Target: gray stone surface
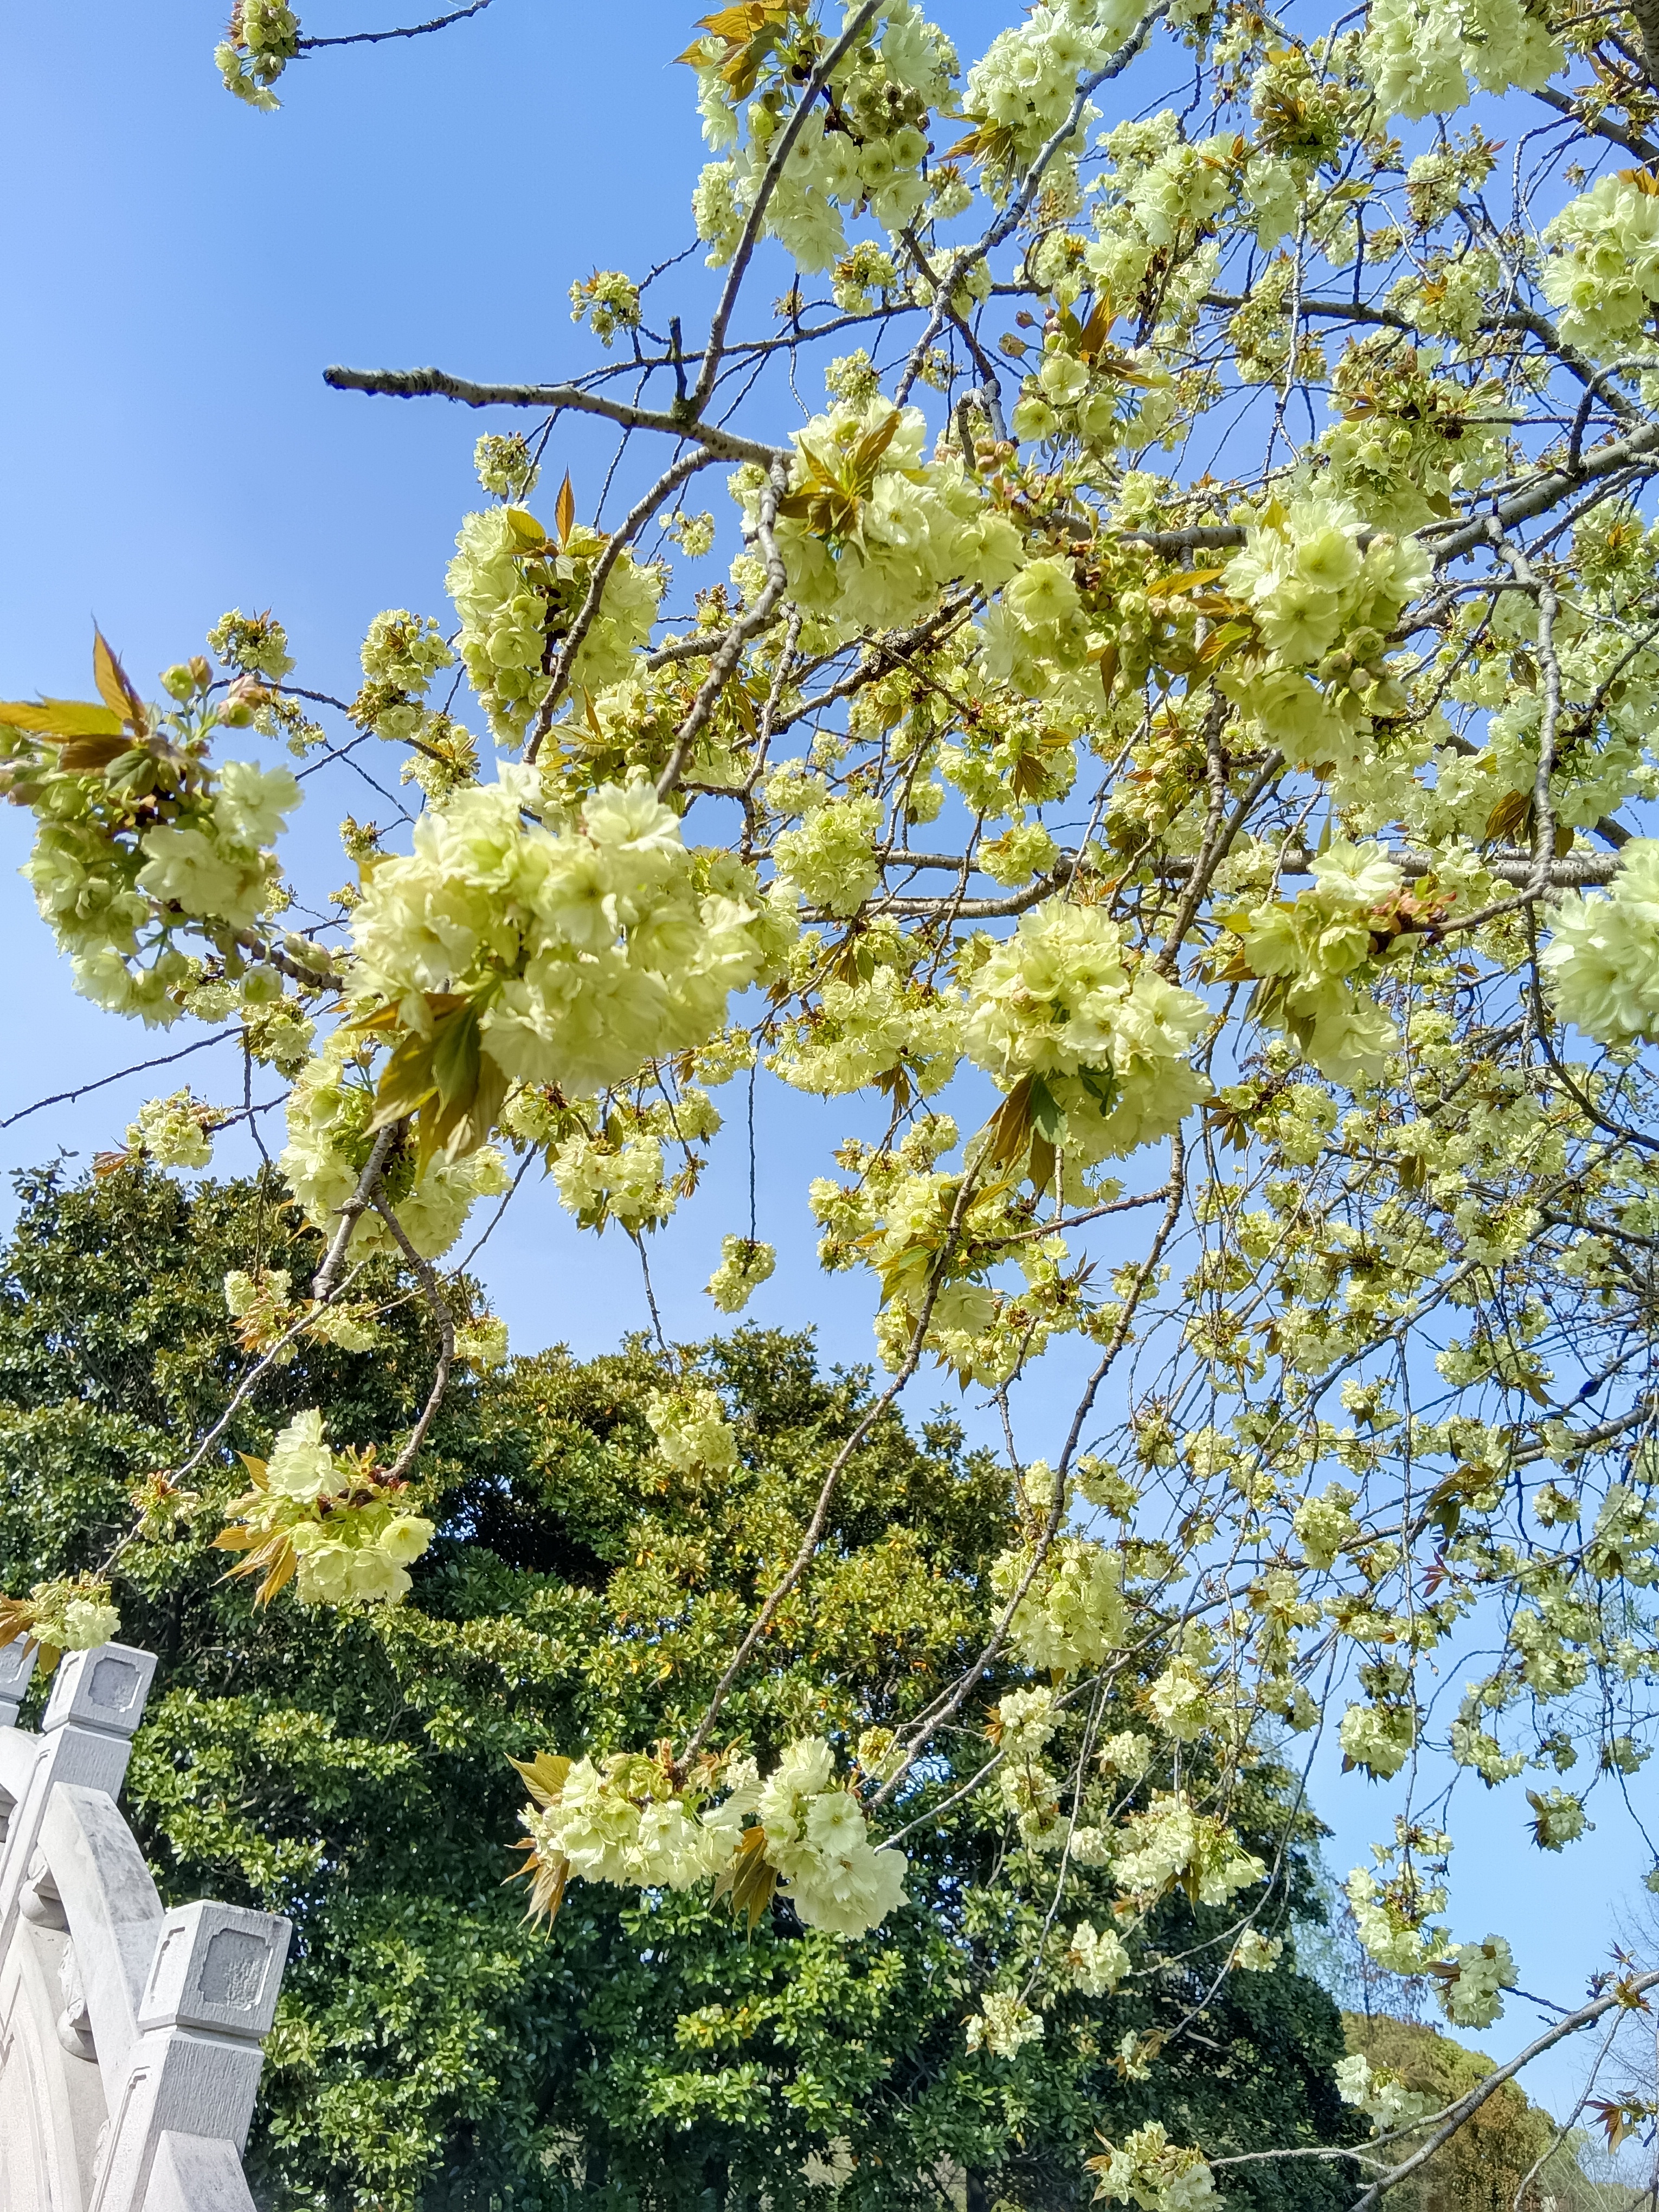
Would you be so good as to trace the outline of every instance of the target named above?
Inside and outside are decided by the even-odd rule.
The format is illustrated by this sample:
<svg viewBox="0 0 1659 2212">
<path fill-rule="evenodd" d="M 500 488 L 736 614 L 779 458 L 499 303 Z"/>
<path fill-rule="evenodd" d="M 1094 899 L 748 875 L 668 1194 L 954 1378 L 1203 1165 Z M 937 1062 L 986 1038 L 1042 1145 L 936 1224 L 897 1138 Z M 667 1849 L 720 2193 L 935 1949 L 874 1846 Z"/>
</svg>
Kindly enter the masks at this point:
<svg viewBox="0 0 1659 2212">
<path fill-rule="evenodd" d="M 152 1654 L 109 1644 L 60 1663 L 38 1736 L 15 1725 L 30 1671 L 13 1646 L 0 1648 L 0 2212 L 252 2212 L 240 2161 L 290 1936 L 286 1921 L 237 1907 L 198 1902 L 167 1912 L 116 1801 L 155 1666 Z"/>
</svg>

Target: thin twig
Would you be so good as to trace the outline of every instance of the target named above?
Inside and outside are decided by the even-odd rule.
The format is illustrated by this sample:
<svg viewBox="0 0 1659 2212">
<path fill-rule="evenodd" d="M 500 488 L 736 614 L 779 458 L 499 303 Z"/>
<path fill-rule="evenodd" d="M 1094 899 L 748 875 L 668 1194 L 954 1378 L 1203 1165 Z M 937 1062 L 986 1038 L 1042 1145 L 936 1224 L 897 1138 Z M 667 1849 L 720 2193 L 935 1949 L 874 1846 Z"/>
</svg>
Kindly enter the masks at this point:
<svg viewBox="0 0 1659 2212">
<path fill-rule="evenodd" d="M 841 1474 L 871 1430 L 896 1399 L 919 1367 L 933 1311 L 975 1184 L 975 1172 L 971 1167 L 963 1177 L 905 1358 L 887 1389 L 870 1405 L 836 1456 L 825 1475 L 809 1522 L 789 1569 L 770 1592 L 718 1682 L 703 1714 L 677 1763 L 683 1771 L 707 1740 L 731 1688 L 787 1595 L 793 1589 L 817 1550 Z"/>
<path fill-rule="evenodd" d="M 109 1085 L 151 1069 L 169 1065 L 191 1054 L 237 1036 L 240 1032 L 226 1029 L 215 1035 L 200 1039 L 174 1053 L 136 1064 L 66 1092 L 45 1097 L 0 1121 L 0 1129 L 7 1128 L 48 1107 L 75 1101 Z"/>
<path fill-rule="evenodd" d="M 420 1280 L 428 1304 L 438 1322 L 441 1337 L 439 1357 L 428 1400 L 407 1441 L 383 1480 L 388 1482 L 403 1479 L 414 1462 L 446 1394 L 454 1352 L 455 1335 L 453 1317 L 433 1263 L 417 1252 L 381 1192 L 376 1188 L 372 1201 L 405 1259 Z"/>
<path fill-rule="evenodd" d="M 732 623 L 688 713 L 677 732 L 674 748 L 656 783 L 657 797 L 665 799 L 678 782 L 696 738 L 707 723 L 740 658 L 745 642 L 766 627 L 788 585 L 787 571 L 771 531 L 778 505 L 788 481 L 782 463 L 774 463 L 760 496 L 756 530 L 765 562 L 768 581 L 754 605 Z"/>
<path fill-rule="evenodd" d="M 525 756 L 527 763 L 534 762 L 550 727 L 554 713 L 568 684 L 575 658 L 600 609 L 605 585 L 618 559 L 643 526 L 678 487 L 718 457 L 707 450 L 696 450 L 677 459 L 624 518 L 594 564 L 586 595 L 561 645 L 550 673 L 550 689 L 541 706 Z"/>
<path fill-rule="evenodd" d="M 295 52 L 302 53 L 326 48 L 378 43 L 422 36 L 479 14 L 491 3 L 491 0 L 471 0 L 471 3 L 421 24 L 382 31 L 323 37 L 300 37 L 295 42 Z"/>
<path fill-rule="evenodd" d="M 214 1443 L 225 1432 L 235 1413 L 246 1404 L 261 1381 L 280 1360 L 282 1353 L 310 1328 L 320 1310 L 334 1301 L 362 1272 L 366 1262 L 361 1262 L 325 1297 L 318 1299 L 277 1338 L 245 1378 L 216 1420 L 181 1466 L 174 1471 L 172 1479 L 176 1484 L 194 1469 Z"/>
</svg>

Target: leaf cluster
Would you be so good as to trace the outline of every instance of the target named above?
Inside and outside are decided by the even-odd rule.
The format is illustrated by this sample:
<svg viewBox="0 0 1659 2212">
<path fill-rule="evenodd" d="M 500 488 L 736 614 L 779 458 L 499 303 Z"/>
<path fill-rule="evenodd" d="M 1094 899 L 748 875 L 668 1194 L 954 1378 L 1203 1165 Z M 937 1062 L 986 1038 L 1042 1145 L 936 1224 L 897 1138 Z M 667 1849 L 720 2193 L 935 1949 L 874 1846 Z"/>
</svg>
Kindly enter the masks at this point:
<svg viewBox="0 0 1659 2212">
<path fill-rule="evenodd" d="M 797 1536 L 824 1452 L 858 1418 L 866 1379 L 817 1370 L 809 1340 L 746 1330 L 685 1356 L 721 1391 L 742 1444 L 738 1469 L 695 1482 L 670 1477 L 642 1411 L 666 1364 L 641 1343 L 586 1364 L 554 1351 L 458 1389 L 441 1416 L 425 1505 L 441 1528 L 409 1606 L 392 1611 L 257 1610 L 210 1547 L 219 1497 L 241 1486 L 229 1446 L 262 1451 L 292 1405 L 319 1404 L 343 1442 L 382 1438 L 419 1403 L 428 1322 L 381 1267 L 386 1340 L 371 1357 L 306 1342 L 190 1493 L 155 1480 L 225 1402 L 245 1358 L 222 1305 L 222 1274 L 254 1252 L 302 1280 L 320 1251 L 265 1181 L 198 1190 L 130 1168 L 77 1183 L 51 1170 L 27 1177 L 0 1289 L 0 1579 L 9 1585 L 83 1561 L 124 1526 L 130 1492 L 149 1489 L 144 1532 L 121 1553 L 114 1579 L 128 1636 L 161 1653 L 156 1698 L 136 1747 L 127 1808 L 168 1899 L 209 1893 L 287 1912 L 297 1933 L 248 2164 L 261 2206 L 681 2208 L 756 2203 L 793 2173 L 801 2202 L 884 2209 L 934 2203 L 952 2177 L 1036 2212 L 1078 2203 L 1092 2130 L 1163 2112 L 1216 2148 L 1339 2137 L 1348 2123 L 1329 2081 L 1340 2037 L 1330 2001 L 1287 1965 L 1212 1992 L 1212 1915 L 1166 1906 L 1152 1972 L 1111 2000 L 1061 1996 L 1041 2041 L 1006 2063 L 966 2054 L 961 2022 L 988 1978 L 1029 1955 L 1042 1926 L 1041 1881 L 995 1825 L 969 1808 L 912 1838 L 911 1902 L 878 1937 L 854 1945 L 806 1931 L 777 1903 L 751 1929 L 705 1897 L 579 1888 L 547 1935 L 508 1881 L 520 1783 L 509 1764 L 550 1746 L 622 1747 L 684 1728 L 728 1650 L 734 1624 Z M 895 1418 L 878 1423 L 849 1466 L 828 1544 L 725 1720 L 732 1738 L 766 1753 L 796 1733 L 899 1721 L 952 1676 L 983 1632 L 1005 1480 L 941 1417 L 913 1437 Z M 1316 2212 L 1334 2200 L 1329 2168 L 1246 2169 L 1248 2201 Z M 1171 2044 L 1155 2083 L 1127 2081 L 1113 2060 L 1125 2033 L 1165 2034 L 1195 2014 L 1199 2036 Z M 1241 1833 L 1283 1826 L 1283 1778 L 1259 1768 L 1245 1789 Z M 942 1753 L 925 1787 L 941 1796 L 985 1755 L 976 1733 Z M 1102 1919 L 1110 1893 L 1097 1874 L 1069 1897 Z"/>
</svg>

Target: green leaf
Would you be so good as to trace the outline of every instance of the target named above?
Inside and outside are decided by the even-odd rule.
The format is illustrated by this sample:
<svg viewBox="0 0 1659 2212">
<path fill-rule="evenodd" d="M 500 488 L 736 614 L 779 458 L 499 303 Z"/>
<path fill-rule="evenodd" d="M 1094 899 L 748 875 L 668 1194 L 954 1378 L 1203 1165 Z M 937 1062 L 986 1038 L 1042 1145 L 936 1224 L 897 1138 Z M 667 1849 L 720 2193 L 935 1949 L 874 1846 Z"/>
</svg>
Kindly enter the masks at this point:
<svg viewBox="0 0 1659 2212">
<path fill-rule="evenodd" d="M 52 738 L 120 736 L 125 726 L 122 717 L 100 703 L 46 698 L 38 702 L 0 702 L 0 722 L 15 728 Z"/>
<path fill-rule="evenodd" d="M 433 1042 L 416 1035 L 406 1036 L 395 1049 L 380 1078 L 370 1129 L 378 1130 L 416 1111 L 436 1091 L 436 1081 L 432 1071 Z"/>
<path fill-rule="evenodd" d="M 430 1066 L 441 1098 L 447 1104 L 470 1102 L 477 1087 L 481 1049 L 479 1024 L 475 1009 L 469 1004 L 435 1024 Z"/>
<path fill-rule="evenodd" d="M 856 450 L 851 471 L 854 483 L 860 493 L 867 493 L 872 487 L 879 461 L 894 437 L 900 421 L 900 410 L 896 407 L 880 424 L 864 437 Z"/>
<path fill-rule="evenodd" d="M 558 1800 L 574 1762 L 568 1756 L 540 1752 L 528 1762 L 508 1756 L 508 1762 L 524 1780 L 534 1802 L 544 1810 Z"/>
<path fill-rule="evenodd" d="M 138 728 L 143 727 L 143 706 L 120 662 L 99 629 L 94 630 L 94 665 L 95 684 L 104 702 L 113 714 Z"/>
<path fill-rule="evenodd" d="M 747 1911 L 749 1929 L 753 1929 L 769 1905 L 780 1879 L 776 1871 L 765 1858 L 766 1832 L 763 1826 L 752 1826 L 744 1832 L 732 1866 L 719 1876 L 714 1887 L 714 1900 L 729 1894 L 734 1912 Z"/>
<path fill-rule="evenodd" d="M 1030 1093 L 1030 1119 L 1034 1128 L 1052 1149 L 1063 1143 L 1066 1133 L 1066 1121 L 1063 1109 L 1042 1079 L 1035 1075 L 1031 1079 Z"/>
<path fill-rule="evenodd" d="M 508 1078 L 486 1052 L 482 1057 L 473 1089 L 448 1101 L 430 1097 L 420 1111 L 418 1164 L 422 1172 L 440 1151 L 453 1161 L 477 1148 L 491 1135 L 507 1089 Z"/>
<path fill-rule="evenodd" d="M 1109 1070 L 1079 1067 L 1078 1080 L 1103 1115 L 1109 1114 L 1116 1103 L 1119 1088 L 1115 1074 Z"/>
</svg>

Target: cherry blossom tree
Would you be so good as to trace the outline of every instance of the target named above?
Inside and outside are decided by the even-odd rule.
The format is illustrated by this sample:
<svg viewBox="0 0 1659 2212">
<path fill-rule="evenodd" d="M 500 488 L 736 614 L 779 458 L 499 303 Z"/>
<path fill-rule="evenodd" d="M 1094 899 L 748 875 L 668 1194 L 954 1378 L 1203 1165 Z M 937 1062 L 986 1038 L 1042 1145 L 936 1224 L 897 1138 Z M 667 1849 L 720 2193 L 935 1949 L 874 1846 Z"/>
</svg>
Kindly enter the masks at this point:
<svg viewBox="0 0 1659 2212">
<path fill-rule="evenodd" d="M 1389 1811 L 1349 1900 L 1378 1965 L 1431 1979 L 1452 2023 L 1491 2027 L 1516 1977 L 1504 1934 L 1447 1917 L 1455 1809 L 1470 1786 L 1523 1785 L 1543 1875 L 1650 1752 L 1659 1534 L 1651 1269 L 1658 1239 L 1659 843 L 1639 834 L 1659 787 L 1659 539 L 1644 509 L 1659 462 L 1659 15 L 1547 0 L 1376 0 L 1331 27 L 1203 0 L 1063 0 L 1018 16 L 971 62 L 908 0 L 743 0 L 700 21 L 682 59 L 711 157 L 685 187 L 707 269 L 576 276 L 570 300 L 606 358 L 562 382 L 483 384 L 443 368 L 328 368 L 337 390 L 488 409 L 477 511 L 459 518 L 444 611 L 389 609 L 369 626 L 354 697 L 294 665 L 278 620 L 233 610 L 148 701 L 100 637 L 92 699 L 0 706 L 8 793 L 39 822 L 29 878 L 81 992 L 149 1025 L 228 1024 L 289 1081 L 287 1186 L 329 1247 L 309 1285 L 240 1270 L 226 1287 L 251 1355 L 239 1390 L 166 1478 L 218 1480 L 226 1547 L 269 1603 L 395 1605 L 427 1543 L 421 1452 L 456 1364 L 500 1356 L 501 1332 L 444 1267 L 480 1200 L 507 1200 L 538 1160 L 583 1228 L 666 1234 L 742 1080 L 844 1099 L 874 1122 L 810 1182 L 823 1267 L 867 1280 L 886 1409 L 940 1369 L 995 1409 L 1012 1485 L 986 1644 L 905 1726 L 745 1741 L 728 1706 L 817 1555 L 864 1425 L 825 1457 L 811 1510 L 757 1533 L 773 1571 L 696 1720 L 673 1741 L 551 1745 L 525 1769 L 534 1905 L 553 1914 L 571 1882 L 702 1890 L 855 1942 L 905 1898 L 902 1832 L 943 1814 L 937 1753 L 951 1731 L 986 1731 L 971 1789 L 1005 1808 L 1010 1874 L 1048 1899 L 1030 1958 L 976 1995 L 963 2033 L 988 2066 L 1011 2058 L 1068 1984 L 1099 1992 L 1144 1970 L 1147 1918 L 1173 1890 L 1225 1917 L 1212 1975 L 1261 1966 L 1283 1863 L 1245 1844 L 1234 1815 L 1251 1761 L 1328 1731 Z M 363 1267 L 385 1254 L 428 1300 L 440 1344 L 425 1412 L 381 1446 L 340 1450 L 313 1408 L 232 1479 L 223 1427 L 297 1340 L 364 1340 Z M 301 788 L 270 747 L 324 763 L 365 737 L 390 748 L 420 808 L 407 851 L 347 818 L 357 879 L 302 933 L 279 848 Z M 1352 2066 L 1342 2086 L 1377 2121 L 1356 2212 L 1422 2161 L 1531 2053 L 1640 2000 L 1659 1975 L 1629 1971 L 1437 2117 Z M 324 47 L 280 0 L 241 0 L 217 59 L 232 94 L 270 110 Z M 1091 2161 L 1104 2198 L 1186 2212 L 1214 2186 L 1204 2151 L 1152 2119 Z M 690 1373 L 650 1403 L 665 1485 L 717 1484 L 743 1449 L 718 1393 Z M 109 1634 L 120 1558 L 9 1602 L 7 1625 L 54 1648 Z M 185 1091 L 141 1111 L 126 1155 L 202 1166 L 216 1114 Z M 1094 1359 L 1050 1461 L 1021 1445 L 1067 1337 Z M 623 434 L 604 499 L 584 507 L 560 454 L 573 416 Z M 709 1293 L 736 1313 L 776 1257 L 755 1222 L 734 1224 Z M 1067 1890 L 1100 1868 L 1115 1884 L 1110 1925 L 1076 1923 Z M 425 24 L 352 37 L 462 36 L 480 1 Z"/>
</svg>

